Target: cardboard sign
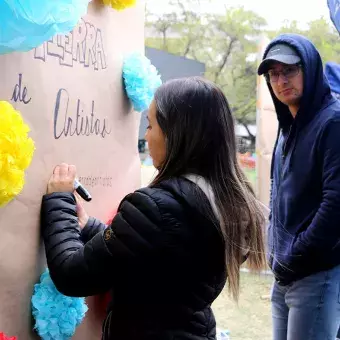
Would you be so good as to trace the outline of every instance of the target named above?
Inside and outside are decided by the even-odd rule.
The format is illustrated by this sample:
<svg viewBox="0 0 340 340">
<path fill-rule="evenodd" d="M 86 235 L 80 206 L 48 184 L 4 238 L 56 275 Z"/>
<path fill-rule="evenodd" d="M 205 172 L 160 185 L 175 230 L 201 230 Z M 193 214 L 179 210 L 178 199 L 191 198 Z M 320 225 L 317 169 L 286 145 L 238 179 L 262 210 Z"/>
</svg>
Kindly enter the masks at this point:
<svg viewBox="0 0 340 340">
<path fill-rule="evenodd" d="M 16 53 L 0 56 L 0 99 L 10 101 L 22 114 L 25 121 L 32 129 L 30 135 L 36 143 L 36 151 L 32 163 L 27 172 L 25 188 L 16 199 L 0 210 L 0 330 L 24 340 L 37 339 L 32 331 L 31 300 L 33 289 L 45 267 L 45 255 L 40 234 L 39 215 L 42 195 L 46 192 L 46 185 L 55 165 L 64 162 L 77 165 L 79 179 L 90 192 L 93 198 L 92 202 L 83 204 L 89 214 L 107 221 L 123 197 L 140 186 L 140 164 L 137 146 L 139 117 L 133 110 L 123 91 L 122 68 L 124 56 L 134 51 L 144 52 L 144 9 L 142 1 L 137 7 L 118 12 L 98 2 L 90 2 L 88 13 L 73 31 L 66 35 L 57 36 L 32 51 L 25 53 Z M 103 315 L 96 311 L 94 298 L 88 298 L 89 309 L 85 322 L 78 329 L 74 339 L 100 339 Z"/>
<path fill-rule="evenodd" d="M 278 124 L 274 104 L 264 77 L 258 77 L 257 96 L 257 135 L 256 137 L 257 171 L 256 192 L 259 199 L 264 205 L 269 205 L 270 195 L 270 173 L 272 154 L 277 134 Z M 263 55 L 267 46 L 270 42 L 268 38 L 263 37 L 259 46 L 258 63 L 261 63 Z"/>
</svg>

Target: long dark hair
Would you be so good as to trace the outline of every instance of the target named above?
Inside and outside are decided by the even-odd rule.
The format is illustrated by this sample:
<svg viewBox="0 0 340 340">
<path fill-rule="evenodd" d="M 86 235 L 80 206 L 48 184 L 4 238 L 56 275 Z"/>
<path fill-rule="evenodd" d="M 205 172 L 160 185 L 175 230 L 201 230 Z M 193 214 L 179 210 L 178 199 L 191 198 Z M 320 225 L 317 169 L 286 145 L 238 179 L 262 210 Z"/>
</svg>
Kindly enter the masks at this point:
<svg viewBox="0 0 340 340">
<path fill-rule="evenodd" d="M 240 269 L 242 261 L 242 241 L 245 236 L 249 248 L 248 265 L 251 269 L 259 271 L 265 267 L 265 261 L 263 235 L 264 216 L 250 184 L 238 164 L 234 122 L 228 102 L 222 91 L 213 83 L 198 77 L 193 77 L 168 81 L 155 92 L 156 116 L 158 123 L 166 138 L 166 158 L 151 186 L 169 178 L 189 174 L 196 174 L 206 179 L 211 186 L 214 193 L 216 204 L 219 210 L 221 219 L 221 228 L 225 241 L 226 269 L 227 267 L 229 290 L 237 301 L 239 293 Z"/>
</svg>

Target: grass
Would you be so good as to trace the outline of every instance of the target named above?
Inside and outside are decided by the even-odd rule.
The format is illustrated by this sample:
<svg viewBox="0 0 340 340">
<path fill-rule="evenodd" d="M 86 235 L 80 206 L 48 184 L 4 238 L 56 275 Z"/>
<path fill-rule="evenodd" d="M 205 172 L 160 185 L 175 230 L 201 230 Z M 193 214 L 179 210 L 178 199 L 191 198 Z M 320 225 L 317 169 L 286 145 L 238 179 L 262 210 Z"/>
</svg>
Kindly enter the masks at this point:
<svg viewBox="0 0 340 340">
<path fill-rule="evenodd" d="M 267 275 L 259 276 L 242 272 L 241 277 L 241 292 L 238 305 L 230 298 L 227 291 L 227 286 L 212 306 L 214 311 L 217 323 L 217 327 L 229 330 L 231 340 L 272 340 L 270 302 L 268 298 L 273 278 Z"/>
<path fill-rule="evenodd" d="M 256 183 L 256 171 L 253 169 L 249 169 L 243 168 L 243 170 L 248 179 L 251 183 L 254 189 L 255 189 Z"/>
</svg>

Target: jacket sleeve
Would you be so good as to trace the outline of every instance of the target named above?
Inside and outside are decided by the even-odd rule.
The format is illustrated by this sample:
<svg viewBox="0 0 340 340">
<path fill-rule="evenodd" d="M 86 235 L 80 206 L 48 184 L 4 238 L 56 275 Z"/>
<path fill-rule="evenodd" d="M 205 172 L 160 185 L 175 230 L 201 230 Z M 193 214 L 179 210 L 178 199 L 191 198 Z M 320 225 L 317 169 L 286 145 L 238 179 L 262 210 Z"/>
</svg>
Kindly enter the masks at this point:
<svg viewBox="0 0 340 340">
<path fill-rule="evenodd" d="M 293 246 L 293 255 L 299 256 L 311 252 L 315 253 L 317 252 L 326 253 L 332 250 L 339 241 L 340 237 L 340 132 L 340 121 L 328 121 L 321 135 L 319 143 L 319 150 L 322 179 L 322 200 L 320 206 L 311 223 L 305 231 L 299 234 Z"/>
<path fill-rule="evenodd" d="M 137 266 L 143 265 L 143 260 L 157 251 L 166 237 L 161 229 L 162 223 L 161 217 L 156 203 L 148 194 L 137 192 L 126 197 L 122 202 L 117 214 L 109 227 L 104 230 L 105 226 L 101 225 L 101 230 L 90 239 L 85 245 L 82 241 L 76 211 L 76 203 L 74 195 L 69 193 L 56 193 L 44 196 L 42 201 L 41 218 L 47 261 L 51 277 L 58 290 L 65 295 L 83 297 L 98 294 L 109 290 L 113 285 L 114 281 Z"/>
<path fill-rule="evenodd" d="M 93 217 L 89 217 L 89 219 L 87 223 L 81 232 L 81 241 L 84 243 L 86 243 L 91 240 L 94 236 L 100 232 L 105 230 L 107 227 L 106 225 L 97 219 Z"/>
</svg>

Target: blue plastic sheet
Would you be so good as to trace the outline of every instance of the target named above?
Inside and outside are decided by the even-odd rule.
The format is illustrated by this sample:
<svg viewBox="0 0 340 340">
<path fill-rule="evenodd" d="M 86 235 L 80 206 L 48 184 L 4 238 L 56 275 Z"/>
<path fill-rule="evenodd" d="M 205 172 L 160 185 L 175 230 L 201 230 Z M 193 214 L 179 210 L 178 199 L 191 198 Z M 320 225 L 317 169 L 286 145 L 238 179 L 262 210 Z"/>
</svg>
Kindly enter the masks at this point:
<svg viewBox="0 0 340 340">
<path fill-rule="evenodd" d="M 332 62 L 328 62 L 325 66 L 325 74 L 329 82 L 332 93 L 338 97 L 340 96 L 340 65 L 336 63 Z"/>
<path fill-rule="evenodd" d="M 231 340 L 230 338 L 230 334 L 229 330 L 222 330 L 218 328 L 217 327 L 216 334 L 216 340 Z"/>
<path fill-rule="evenodd" d="M 86 14 L 89 0 L 0 0 L 0 54 L 4 54 L 17 51 L 28 51 L 40 45 L 57 34 L 66 34 L 74 29 L 82 16 Z"/>
<path fill-rule="evenodd" d="M 327 0 L 328 7 L 330 12 L 330 16 L 332 21 L 336 28 L 339 33 L 340 33 L 340 0 Z"/>
</svg>

